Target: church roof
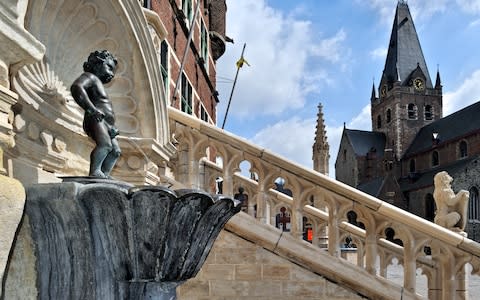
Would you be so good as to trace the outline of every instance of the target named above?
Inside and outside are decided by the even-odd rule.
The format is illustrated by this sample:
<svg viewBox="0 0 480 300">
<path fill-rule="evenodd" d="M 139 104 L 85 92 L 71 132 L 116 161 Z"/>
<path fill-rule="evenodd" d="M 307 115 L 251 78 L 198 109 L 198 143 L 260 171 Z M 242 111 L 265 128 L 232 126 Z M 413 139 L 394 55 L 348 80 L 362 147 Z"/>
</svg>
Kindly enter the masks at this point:
<svg viewBox="0 0 480 300">
<path fill-rule="evenodd" d="M 378 197 L 380 193 L 382 187 L 384 183 L 385 179 L 384 177 L 377 177 L 367 182 L 357 185 L 357 189 L 370 195 L 376 197 Z"/>
<path fill-rule="evenodd" d="M 400 81 L 402 85 L 408 84 L 411 73 L 419 66 L 425 78 L 426 88 L 433 88 L 425 60 L 418 37 L 407 3 L 403 1 L 399 1 L 397 5 L 396 12 L 392 28 L 389 47 L 383 75 L 387 82 L 392 83 Z"/>
<path fill-rule="evenodd" d="M 367 131 L 346 129 L 345 127 L 344 133 L 348 138 L 352 146 L 354 151 L 357 156 L 364 156 L 374 148 L 377 152 L 378 157 L 383 157 L 385 146 L 385 137 L 384 133 Z"/>
<path fill-rule="evenodd" d="M 432 147 L 432 143 L 433 133 L 438 133 L 438 142 L 440 143 L 458 138 L 469 134 L 476 131 L 480 130 L 480 101 L 479 101 L 458 111 L 421 128 L 405 153 L 404 157 L 408 157 L 417 153 L 430 150 Z"/>
<path fill-rule="evenodd" d="M 418 189 L 422 189 L 434 185 L 433 177 L 439 172 L 444 171 L 448 172 L 451 176 L 455 176 L 455 174 L 460 173 L 465 170 L 465 169 L 469 164 L 478 160 L 480 156 L 474 156 L 469 158 L 458 160 L 448 165 L 435 168 L 429 170 L 423 173 L 417 173 L 413 180 L 407 178 L 403 178 L 399 181 L 400 187 L 402 191 L 409 191 Z"/>
</svg>

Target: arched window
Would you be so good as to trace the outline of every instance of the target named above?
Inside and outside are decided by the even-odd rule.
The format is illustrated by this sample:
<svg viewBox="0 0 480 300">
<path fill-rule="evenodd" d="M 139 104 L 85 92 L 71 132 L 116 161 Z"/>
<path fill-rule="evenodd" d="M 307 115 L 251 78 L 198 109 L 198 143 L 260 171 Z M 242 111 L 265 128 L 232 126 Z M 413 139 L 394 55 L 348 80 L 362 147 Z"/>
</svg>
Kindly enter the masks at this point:
<svg viewBox="0 0 480 300">
<path fill-rule="evenodd" d="M 436 208 L 434 199 L 432 195 L 433 194 L 428 193 L 425 197 L 425 219 L 426 219 L 433 222 L 434 220 L 435 212 Z"/>
<path fill-rule="evenodd" d="M 431 160 L 432 164 L 432 166 L 438 166 L 439 164 L 439 155 L 437 151 L 433 151 L 432 154 Z"/>
<path fill-rule="evenodd" d="M 466 141 L 461 141 L 459 144 L 459 158 L 463 158 L 468 156 L 468 152 L 467 145 Z"/>
<path fill-rule="evenodd" d="M 476 187 L 472 187 L 469 191 L 469 202 L 468 219 L 471 220 L 478 220 L 480 216 L 480 209 L 479 196 L 479 192 L 477 188 Z"/>
<path fill-rule="evenodd" d="M 391 111 L 389 108 L 386 113 L 386 122 L 389 123 L 391 122 Z"/>
<path fill-rule="evenodd" d="M 426 105 L 424 109 L 425 119 L 426 120 L 432 120 L 433 118 L 432 106 L 430 105 Z"/>
<path fill-rule="evenodd" d="M 416 170 L 415 160 L 413 159 L 411 159 L 409 163 L 409 171 L 410 173 L 414 173 Z"/>
<path fill-rule="evenodd" d="M 380 129 L 382 126 L 381 116 L 379 116 L 381 115 L 377 116 L 377 129 Z"/>
<path fill-rule="evenodd" d="M 416 119 L 417 117 L 417 108 L 415 104 L 411 103 L 409 103 L 407 108 L 408 112 L 408 119 Z"/>
</svg>

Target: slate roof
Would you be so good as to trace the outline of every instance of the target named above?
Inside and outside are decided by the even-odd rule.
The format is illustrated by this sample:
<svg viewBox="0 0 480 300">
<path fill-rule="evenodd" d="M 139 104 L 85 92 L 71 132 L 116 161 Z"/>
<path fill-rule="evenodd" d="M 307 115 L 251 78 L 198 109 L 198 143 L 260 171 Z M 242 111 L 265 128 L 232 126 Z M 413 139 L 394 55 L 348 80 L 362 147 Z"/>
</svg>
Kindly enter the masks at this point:
<svg viewBox="0 0 480 300">
<path fill-rule="evenodd" d="M 383 75 L 385 76 L 388 82 L 394 82 L 400 80 L 402 85 L 408 84 L 409 75 L 416 69 L 418 64 L 426 78 L 426 87 L 431 88 L 433 87 L 425 60 L 418 37 L 408 6 L 405 2 L 401 2 L 399 1 L 397 5 L 388 52 Z"/>
<path fill-rule="evenodd" d="M 368 182 L 361 184 L 357 186 L 357 189 L 370 195 L 376 197 L 378 197 L 379 194 L 384 182 L 385 178 L 381 177 L 380 177 L 372 179 Z"/>
<path fill-rule="evenodd" d="M 433 133 L 439 133 L 438 137 L 440 143 L 461 137 L 480 130 L 480 101 L 479 101 L 443 118 L 429 124 L 421 128 L 405 153 L 404 156 L 406 158 L 420 152 L 431 150 Z"/>
<path fill-rule="evenodd" d="M 358 130 L 353 130 L 344 128 L 344 131 L 350 142 L 356 155 L 359 156 L 365 156 L 372 148 L 376 148 L 377 157 L 380 158 L 384 156 L 385 142 L 386 139 L 384 134 L 379 132 L 375 132 Z"/>
<path fill-rule="evenodd" d="M 408 191 L 413 190 L 420 189 L 434 185 L 433 179 L 436 174 L 441 171 L 447 171 L 451 176 L 455 176 L 455 174 L 460 172 L 469 165 L 472 161 L 479 160 L 480 156 L 474 156 L 469 158 L 458 160 L 451 164 L 445 166 L 441 166 L 431 169 L 424 173 L 417 173 L 415 180 L 411 180 L 406 178 L 402 178 L 399 182 L 400 187 L 402 191 Z"/>
</svg>

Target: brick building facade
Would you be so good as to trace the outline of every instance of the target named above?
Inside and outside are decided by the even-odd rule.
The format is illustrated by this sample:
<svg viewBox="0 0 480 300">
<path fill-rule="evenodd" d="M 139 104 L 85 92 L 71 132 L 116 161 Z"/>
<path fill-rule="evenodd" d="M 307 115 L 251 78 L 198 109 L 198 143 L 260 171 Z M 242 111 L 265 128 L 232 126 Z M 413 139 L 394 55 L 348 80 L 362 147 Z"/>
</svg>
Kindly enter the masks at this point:
<svg viewBox="0 0 480 300">
<path fill-rule="evenodd" d="M 371 99 L 371 109 L 372 131 L 363 131 L 344 128 L 335 167 L 337 179 L 343 182 L 422 217 L 433 221 L 435 214 L 435 202 L 433 196 L 433 176 L 440 171 L 447 171 L 454 179 L 452 186 L 457 193 L 461 188 L 470 191 L 468 233 L 471 238 L 480 240 L 479 226 L 480 208 L 478 193 L 480 183 L 477 179 L 480 170 L 477 162 L 480 154 L 480 101 L 446 117 L 442 115 L 442 86 L 439 72 L 437 71 L 435 83 L 431 80 L 409 9 L 406 1 L 398 1 L 385 65 L 378 90 L 373 85 Z"/>
<path fill-rule="evenodd" d="M 219 101 L 216 86 L 216 61 L 225 51 L 228 38 L 225 34 L 226 14 L 226 0 L 140 0 L 141 4 L 146 8 L 155 12 L 159 17 L 168 34 L 158 47 L 158 51 L 162 67 L 162 75 L 165 86 L 167 104 L 214 125 L 217 123 L 216 106 Z M 193 30 L 190 41 L 189 37 L 191 29 Z"/>
</svg>

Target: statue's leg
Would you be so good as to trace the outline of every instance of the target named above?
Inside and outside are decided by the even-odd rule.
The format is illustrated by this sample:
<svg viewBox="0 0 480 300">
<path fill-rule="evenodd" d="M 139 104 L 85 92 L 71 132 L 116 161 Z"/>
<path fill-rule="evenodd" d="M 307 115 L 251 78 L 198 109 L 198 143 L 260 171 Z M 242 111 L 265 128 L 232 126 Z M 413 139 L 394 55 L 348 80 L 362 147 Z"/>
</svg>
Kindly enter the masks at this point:
<svg viewBox="0 0 480 300">
<path fill-rule="evenodd" d="M 112 149 L 112 143 L 108 131 L 107 127 L 103 120 L 92 126 L 92 138 L 96 141 L 96 146 L 91 153 L 90 158 L 90 171 L 89 175 L 95 177 L 100 177 L 104 178 L 106 177 L 101 168 L 106 158 Z"/>
<path fill-rule="evenodd" d="M 112 148 L 110 152 L 108 154 L 103 162 L 101 169 L 105 176 L 108 177 L 116 162 L 120 156 L 121 154 L 121 150 L 119 146 L 118 141 L 115 137 L 111 141 Z"/>
</svg>

